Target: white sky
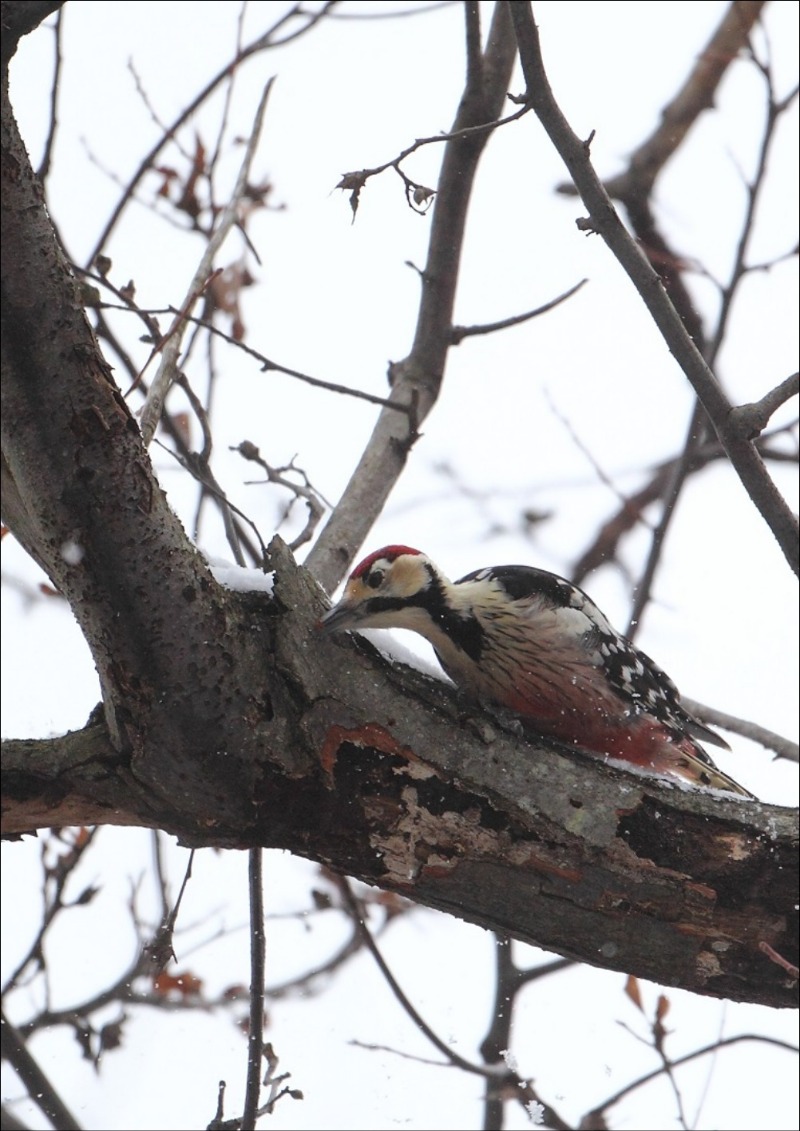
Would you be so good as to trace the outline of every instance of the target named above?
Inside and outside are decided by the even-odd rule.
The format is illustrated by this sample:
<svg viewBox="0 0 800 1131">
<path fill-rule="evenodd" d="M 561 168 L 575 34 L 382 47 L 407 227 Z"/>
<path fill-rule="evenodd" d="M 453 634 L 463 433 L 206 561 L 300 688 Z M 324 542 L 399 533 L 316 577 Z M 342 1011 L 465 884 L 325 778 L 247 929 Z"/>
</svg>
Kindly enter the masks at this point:
<svg viewBox="0 0 800 1131">
<path fill-rule="evenodd" d="M 585 276 L 591 281 L 574 300 L 524 328 L 464 343 L 452 353 L 441 399 L 366 549 L 397 541 L 425 548 L 452 577 L 491 562 L 523 561 L 565 573 L 617 501 L 576 447 L 563 418 L 622 492 L 641 485 L 643 469 L 678 451 L 692 408 L 688 386 L 603 243 L 576 232 L 581 206 L 552 193 L 565 174 L 532 116 L 494 137 L 478 174 L 456 311 L 457 323 L 493 321 L 547 301 Z M 262 85 L 277 73 L 255 174 L 272 178 L 282 211 L 258 213 L 247 230 L 262 260 L 244 306 L 250 344 L 287 366 L 383 395 L 387 362 L 409 350 L 419 287 L 406 261 L 422 266 L 430 221 L 407 210 L 400 181 L 390 171 L 367 184 L 355 225 L 336 181 L 347 171 L 384 162 L 417 137 L 449 128 L 463 79 L 462 16 L 456 4 L 417 20 L 331 23 L 290 47 L 252 59 L 238 79 L 232 114 L 236 134 L 246 135 Z M 682 499 L 639 642 L 690 696 L 797 737 L 797 596 L 776 544 L 726 467 L 705 471 Z M 73 1 L 66 11 L 60 128 L 49 192 L 52 211 L 73 255 L 85 258 L 120 192 L 109 171 L 125 183 L 157 133 L 126 66 L 130 58 L 160 117 L 167 122 L 232 54 L 238 3 L 99 3 Z M 284 1128 L 466 1128 L 480 1125 L 480 1080 L 350 1044 L 359 1041 L 437 1059 L 398 1008 L 368 957 L 349 963 L 320 997 L 271 1005 L 269 1037 L 305 1101 L 282 1101 L 271 1125 Z M 597 131 L 592 150 L 600 174 L 612 174 L 645 135 L 724 11 L 724 3 L 545 3 L 534 5 L 554 92 L 579 135 Z M 203 1127 L 213 1115 L 218 1078 L 229 1081 L 228 1117 L 242 1100 L 246 1044 L 227 1019 L 149 1015 L 128 1026 L 124 1050 L 106 1057 L 99 1075 L 80 1061 L 71 1037 L 37 1037 L 33 1050 L 86 1128 Z M 373 425 L 374 408 L 302 386 L 220 350 L 214 464 L 218 478 L 268 538 L 287 500 L 276 491 L 244 485 L 254 470 L 226 450 L 247 437 L 273 465 L 296 459 L 323 495 L 336 501 Z M 520 1068 L 569 1120 L 657 1062 L 618 1022 L 646 1031 L 623 992 L 624 976 L 584 968 L 548 980 L 523 994 L 512 1044 Z M 3 547 L 3 733 L 42 736 L 82 725 L 98 697 L 94 667 L 68 612 L 58 601 L 29 596 L 40 578 L 10 537 Z M 759 136 L 759 82 L 740 61 L 657 188 L 660 213 L 677 248 L 718 276 L 726 273 L 745 197 L 736 167 L 750 174 Z M 489 938 L 481 930 L 421 909 L 392 927 L 381 944 L 396 974 L 426 1019 L 463 1054 L 474 1057 L 486 1026 L 493 985 Z M 82 880 L 103 883 L 103 896 L 58 938 L 53 1004 L 65 1004 L 126 964 L 132 945 L 124 908 L 131 885 L 150 864 L 147 833 L 107 829 Z M 691 1118 L 707 1088 L 699 1128 L 797 1127 L 796 1062 L 791 1055 L 744 1044 L 698 1066 L 680 1077 Z M 791 261 L 749 280 L 719 370 L 734 399 L 754 400 L 796 368 L 796 276 Z M 214 989 L 247 980 L 246 857 L 201 852 L 181 917 L 198 940 L 226 925 L 234 934 L 180 960 Z M 152 209 L 159 180 L 150 177 L 110 245 L 115 283 L 134 278 L 142 306 L 179 305 L 202 249 Z M 762 1032 L 793 1039 L 795 1018 L 761 1009 L 706 1001 L 670 989 L 673 1056 L 728 1033 Z M 775 149 L 753 255 L 766 260 L 787 250 L 795 236 L 787 217 L 796 214 L 796 106 Z M 36 164 L 48 115 L 52 36 L 43 29 L 24 43 L 12 68 L 12 100 Z M 36 922 L 36 842 L 3 846 L 4 901 L 3 971 L 13 965 Z M 267 935 L 270 983 L 313 965 L 333 950 L 343 927 L 331 913 L 320 920 L 276 922 Z M 766 800 L 796 802 L 797 770 L 738 739 L 720 765 Z M 306 908 L 315 867 L 277 852 L 267 854 L 267 902 L 272 913 Z M 767 15 L 780 94 L 796 80 L 797 6 L 778 0 Z M 613 1127 L 675 1127 L 673 1098 L 661 1082 L 612 1113 Z M 631 587 L 619 571 L 605 568 L 584 584 L 618 627 L 626 623 Z M 195 497 L 165 453 L 152 453 L 174 505 L 189 525 Z M 519 533 L 518 512 L 526 506 L 556 512 L 530 542 Z M 434 186 L 439 150 L 432 146 L 410 159 L 408 173 Z M 247 10 L 246 43 L 274 17 L 281 5 L 255 2 Z M 636 578 L 648 547 L 641 532 L 625 544 L 625 563 Z M 715 314 L 713 287 L 691 276 L 692 291 L 709 319 Z M 213 520 L 201 531 L 204 550 L 229 557 Z M 210 145 L 220 102 L 193 123 Z M 119 322 L 141 365 L 147 355 L 128 319 Z M 796 507 L 795 473 L 787 467 L 778 480 Z M 177 885 L 186 853 L 175 846 L 170 857 Z M 226 173 L 233 178 L 242 149 L 229 146 Z M 522 1111 L 510 1110 L 507 1127 L 529 1127 Z M 522 964 L 548 958 L 519 946 Z M 392 5 L 363 3 L 342 10 L 386 10 Z M 17 1082 L 4 1076 L 4 1095 L 18 1095 Z M 219 262 L 240 254 L 234 236 Z"/>
</svg>

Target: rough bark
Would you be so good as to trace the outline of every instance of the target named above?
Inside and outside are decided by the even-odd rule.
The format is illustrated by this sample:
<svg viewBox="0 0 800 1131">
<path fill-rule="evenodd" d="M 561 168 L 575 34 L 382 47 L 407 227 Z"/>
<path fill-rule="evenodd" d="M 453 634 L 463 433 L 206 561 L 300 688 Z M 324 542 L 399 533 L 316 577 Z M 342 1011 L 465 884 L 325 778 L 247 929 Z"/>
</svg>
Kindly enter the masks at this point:
<svg viewBox="0 0 800 1131">
<path fill-rule="evenodd" d="M 445 686 L 385 662 L 365 642 L 323 640 L 313 631 L 324 597 L 277 539 L 271 548 L 276 595 L 234 593 L 217 585 L 166 502 L 134 422 L 92 335 L 14 122 L 4 87 L 2 129 L 3 227 L 2 464 L 5 520 L 69 602 L 93 652 L 104 702 L 84 731 L 45 742 L 8 742 L 3 749 L 3 833 L 14 836 L 43 826 L 102 822 L 160 827 L 195 845 L 280 847 L 564 955 L 703 993 L 778 1006 L 795 1004 L 794 985 L 758 947 L 762 941 L 787 957 L 796 951 L 797 825 L 795 814 L 781 808 L 693 793 L 625 773 L 556 747 L 535 747 L 468 714 Z"/>
</svg>

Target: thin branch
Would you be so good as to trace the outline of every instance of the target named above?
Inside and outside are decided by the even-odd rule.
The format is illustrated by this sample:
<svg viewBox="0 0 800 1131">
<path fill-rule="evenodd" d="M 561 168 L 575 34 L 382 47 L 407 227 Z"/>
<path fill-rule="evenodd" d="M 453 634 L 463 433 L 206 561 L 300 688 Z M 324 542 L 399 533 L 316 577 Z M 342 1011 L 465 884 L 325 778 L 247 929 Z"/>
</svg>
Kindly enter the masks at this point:
<svg viewBox="0 0 800 1131">
<path fill-rule="evenodd" d="M 135 66 L 133 59 L 129 58 L 127 64 L 127 68 L 133 79 L 136 91 L 155 126 L 165 136 L 169 136 L 169 127 L 162 121 L 153 105 Z M 174 136 L 172 140 L 181 156 L 191 165 L 194 158 Z"/>
<path fill-rule="evenodd" d="M 158 973 L 164 970 L 170 961 L 175 961 L 173 941 L 177 919 L 184 894 L 192 872 L 195 850 L 190 850 L 184 877 L 174 906 L 170 909 L 159 838 L 162 834 L 157 830 L 153 830 L 153 836 L 155 863 L 162 903 L 162 912 L 161 921 L 150 942 L 142 946 L 142 958 L 146 958 L 154 971 Z M 135 909 L 132 905 L 132 913 L 136 922 Z"/>
<path fill-rule="evenodd" d="M 451 133 L 457 135 L 445 143 L 432 220 L 427 262 L 422 274 L 422 292 L 414 340 L 408 357 L 390 367 L 391 403 L 407 406 L 415 414 L 406 421 L 399 413 L 384 408 L 366 447 L 335 510 L 306 560 L 306 566 L 325 589 L 331 592 L 343 576 L 403 470 L 420 425 L 437 402 L 451 341 L 452 317 L 468 207 L 479 160 L 504 103 L 516 54 L 507 5 L 497 4 L 481 62 L 482 82 L 476 85 L 468 78 Z"/>
<path fill-rule="evenodd" d="M 239 73 L 239 68 L 235 68 L 230 71 L 226 85 L 223 106 L 214 150 L 208 164 L 209 170 L 208 179 L 212 188 L 211 193 L 213 198 L 213 175 L 219 160 L 228 125 L 236 79 Z M 241 57 L 243 49 L 242 40 L 245 16 L 249 0 L 241 0 L 236 26 L 235 54 L 237 58 Z"/>
<path fill-rule="evenodd" d="M 32 1101 L 37 1104 L 56 1131 L 81 1131 L 81 1127 L 54 1088 L 51 1082 L 31 1055 L 22 1036 L 10 1023 L 3 1012 L 0 1016 L 0 1029 L 3 1059 L 7 1059 L 18 1075 L 25 1086 Z"/>
<path fill-rule="evenodd" d="M 744 438 L 752 439 L 759 435 L 767 425 L 772 415 L 785 403 L 800 392 L 800 373 L 796 372 L 766 394 L 758 401 L 736 407 L 732 411 L 732 423 L 740 432 Z"/>
<path fill-rule="evenodd" d="M 248 1037 L 248 1053 L 245 1100 L 241 1122 L 241 1131 L 254 1131 L 258 1114 L 264 1044 L 263 1038 L 265 983 L 265 945 L 263 883 L 263 856 L 261 848 L 250 849 L 248 866 L 251 930 L 250 960 L 251 964 L 250 1002 Z"/>
<path fill-rule="evenodd" d="M 271 77 L 263 90 L 234 189 L 230 200 L 216 226 L 188 288 L 185 306 L 187 314 L 196 300 L 203 291 L 212 272 L 215 257 L 238 218 L 240 203 L 246 190 L 249 172 L 260 137 L 267 103 L 274 81 Z M 149 445 L 159 421 L 168 390 L 174 379 L 186 321 L 182 315 L 177 317 L 167 336 L 169 340 L 163 348 L 161 363 L 144 404 L 141 415 L 141 429 L 144 445 Z"/>
<path fill-rule="evenodd" d="M 342 876 L 338 880 L 343 899 L 363 938 L 364 943 L 379 967 L 384 978 L 395 997 L 412 1022 L 421 1032 L 446 1058 L 448 1064 L 489 1080 L 489 1087 L 501 1091 L 504 1085 L 513 1089 L 521 1103 L 541 1102 L 532 1085 L 501 1060 L 493 1064 L 478 1065 L 462 1057 L 430 1028 L 411 1003 L 395 978 L 379 950 L 346 878 Z M 570 1125 L 565 1123 L 549 1105 L 542 1104 L 547 1124 L 556 1131 L 570 1131 Z"/>
<path fill-rule="evenodd" d="M 317 492 L 312 488 L 305 473 L 291 465 L 286 468 L 272 468 L 260 455 L 258 447 L 249 441 L 242 441 L 238 446 L 229 447 L 229 451 L 239 451 L 243 458 L 255 462 L 264 469 L 268 482 L 274 483 L 292 492 L 296 497 L 305 499 L 308 510 L 308 518 L 305 526 L 298 536 L 288 544 L 293 553 L 313 537 L 314 532 L 325 511 L 325 506 Z M 282 473 L 290 470 L 302 476 L 306 484 L 293 482 Z"/>
<path fill-rule="evenodd" d="M 761 141 L 755 176 L 748 188 L 748 201 L 737 244 L 729 283 L 722 290 L 722 301 L 715 333 L 706 351 L 707 362 L 713 368 L 723 343 L 739 286 L 746 275 L 745 262 L 748 248 L 755 226 L 756 210 L 765 181 L 771 143 L 775 136 L 780 114 L 775 96 L 771 73 L 767 65 L 757 63 L 767 85 L 768 97 L 767 121 Z M 705 415 L 699 403 L 695 407 L 683 452 L 667 485 L 664 497 L 661 518 L 653 533 L 650 551 L 643 575 L 636 592 L 628 630 L 630 638 L 639 625 L 650 595 L 651 587 L 680 494 L 689 477 L 694 460 L 694 452 L 703 442 L 707 431 Z M 797 391 L 797 376 L 785 382 L 759 405 L 731 409 L 727 421 L 732 434 L 745 443 L 756 439 L 777 407 Z M 677 288 L 673 287 L 672 297 L 675 302 Z M 684 318 L 684 322 L 690 329 L 691 323 Z"/>
<path fill-rule="evenodd" d="M 184 391 L 201 426 L 203 437 L 203 447 L 199 453 L 193 453 L 190 459 L 193 474 L 200 484 L 201 488 L 200 495 L 201 499 L 209 496 L 216 497 L 222 517 L 227 541 L 237 565 L 246 566 L 238 529 L 234 517 L 234 510 L 217 480 L 210 466 L 210 458 L 213 447 L 213 439 L 210 424 L 205 407 L 194 392 L 184 372 L 180 370 L 177 374 L 175 383 Z M 263 545 L 262 541 L 262 562 L 263 560 Z"/>
<path fill-rule="evenodd" d="M 719 1049 L 747 1041 L 753 1041 L 767 1044 L 797 1053 L 798 1049 L 789 1043 L 779 1039 L 755 1034 L 743 1034 L 732 1037 L 721 1039 L 676 1059 L 672 1063 L 673 1070 L 704 1056 L 716 1053 Z M 648 1073 L 621 1089 L 587 1114 L 581 1121 L 582 1126 L 597 1126 L 597 1123 L 591 1123 L 592 1118 L 600 1117 L 610 1108 L 627 1096 L 663 1074 L 664 1070 L 663 1066 Z"/>
<path fill-rule="evenodd" d="M 724 341 L 726 331 L 740 283 L 747 273 L 746 256 L 755 226 L 756 210 L 765 182 L 769 164 L 769 154 L 780 119 L 786 107 L 776 99 L 772 75 L 769 65 L 759 61 L 751 47 L 750 54 L 766 85 L 767 95 L 767 108 L 766 123 L 761 140 L 754 179 L 747 186 L 747 205 L 736 247 L 728 284 L 723 288 L 721 305 L 715 337 L 708 354 L 709 365 L 713 366 Z"/>
<path fill-rule="evenodd" d="M 480 88 L 483 83 L 483 58 L 481 46 L 481 35 L 480 8 L 478 0 L 465 0 L 464 8 L 466 17 L 465 28 L 465 47 L 467 71 L 467 86 L 476 89 Z"/>
<path fill-rule="evenodd" d="M 733 0 L 723 18 L 706 45 L 696 58 L 695 64 L 678 92 L 662 111 L 656 130 L 632 153 L 627 171 L 605 183 L 610 196 L 625 198 L 633 192 L 637 195 L 648 195 L 657 177 L 671 156 L 677 151 L 700 114 L 714 105 L 715 94 L 730 65 L 736 60 L 764 6 L 766 0 Z"/>
<path fill-rule="evenodd" d="M 401 10 L 375 11 L 363 13 L 359 10 L 353 11 L 332 11 L 329 18 L 339 21 L 371 21 L 409 17 L 426 14 L 430 12 L 454 6 L 458 0 L 436 0 L 429 4 L 414 3 L 412 7 Z"/>
<path fill-rule="evenodd" d="M 106 245 L 123 212 L 143 177 L 149 170 L 160 152 L 186 121 L 190 119 L 231 71 L 259 52 L 282 45 L 310 30 L 327 15 L 337 0 L 330 0 L 317 11 L 311 12 L 304 9 L 302 4 L 298 3 L 280 17 L 268 31 L 259 36 L 216 74 L 190 103 L 183 109 L 164 135 L 159 139 L 145 156 L 124 191 L 87 261 L 87 265 L 93 264 Z M 308 21 L 303 26 L 279 39 L 277 34 L 298 16 Z M 55 3 L 44 6 L 55 8 Z"/>
<path fill-rule="evenodd" d="M 424 146 L 468 139 L 490 132 L 517 120 L 529 112 L 530 107 L 525 106 L 505 117 L 479 125 L 466 127 L 417 139 L 393 158 L 375 167 L 345 173 L 335 188 L 351 191 L 350 203 L 354 218 L 357 211 L 361 192 L 368 179 L 392 168 L 404 182 L 408 201 L 413 210 L 424 215 L 437 192 L 409 178 L 401 168 L 401 163 L 409 156 Z"/>
<path fill-rule="evenodd" d="M 204 442 L 201 453 L 191 452 L 184 434 L 167 411 L 162 412 L 160 424 L 175 445 L 175 451 L 162 447 L 198 480 L 202 489 L 201 498 L 212 498 L 220 510 L 229 544 L 239 563 L 240 547 L 244 548 L 257 566 L 263 562 L 266 548 L 254 523 L 230 503 L 210 469 L 211 437 L 207 411 L 192 389 L 184 374 L 179 370 L 175 381 L 184 390 L 202 429 Z M 98 323 L 95 332 L 107 341 L 115 351 L 130 375 L 133 383 L 128 392 L 137 385 L 146 397 L 147 387 L 130 358 L 123 349 L 102 315 L 102 309 L 116 309 L 135 314 L 143 321 L 150 342 L 161 342 L 163 337 L 155 315 L 162 314 L 180 315 L 176 307 L 171 307 L 155 310 L 146 310 L 139 307 L 127 289 L 116 287 L 105 273 L 97 274 L 83 269 L 73 264 L 73 270 L 110 290 L 120 301 L 121 305 L 102 304 L 96 308 Z M 220 335 L 231 344 L 248 349 L 205 319 L 184 315 L 186 321 Z M 260 544 L 260 554 L 244 529 L 233 516 L 238 516 L 252 528 Z"/>
<path fill-rule="evenodd" d="M 245 343 L 236 339 L 206 319 L 196 316 L 184 315 L 185 319 L 205 328 L 231 345 L 241 350 L 261 363 L 263 372 L 273 371 L 280 372 L 315 387 L 339 394 L 361 399 L 376 405 L 409 415 L 410 411 L 408 406 L 394 403 L 386 398 L 382 398 L 366 392 L 309 375 L 278 363 Z M 170 306 L 164 310 L 155 310 L 148 312 L 153 314 L 164 313 L 180 314 L 175 307 Z"/>
<path fill-rule="evenodd" d="M 786 972 L 796 982 L 800 976 L 800 968 L 796 965 L 790 962 L 780 954 L 769 944 L 762 940 L 759 944 L 759 949 L 773 962 Z"/>
<path fill-rule="evenodd" d="M 686 709 L 702 721 L 749 739 L 772 751 L 780 758 L 795 762 L 800 761 L 800 747 L 790 740 L 754 722 L 737 717 L 683 696 L 680 700 Z"/>
<path fill-rule="evenodd" d="M 557 973 L 576 965 L 574 960 L 559 958 L 535 967 L 524 969 L 515 968 L 514 978 L 516 985 L 520 988 L 555 973 Z"/>
<path fill-rule="evenodd" d="M 510 1049 L 514 1007 L 517 994 L 527 985 L 548 975 L 575 965 L 571 960 L 559 959 L 525 970 L 519 969 L 513 962 L 513 941 L 507 936 L 494 934 L 496 979 L 494 1003 L 490 1027 L 480 1047 L 480 1051 L 485 1063 L 494 1064 L 503 1059 L 510 1071 L 517 1072 Z M 512 1096 L 490 1079 L 485 1084 L 483 1126 L 486 1131 L 493 1131 L 502 1126 L 505 1102 Z M 533 1101 L 542 1107 L 542 1120 L 548 1127 L 568 1131 L 569 1126 L 553 1108 L 541 1098 L 529 1080 L 515 1090 L 514 1098 L 526 1108 Z"/>
<path fill-rule="evenodd" d="M 588 281 L 585 277 L 580 282 L 550 301 L 530 311 L 491 323 L 475 325 L 467 327 L 459 326 L 453 326 L 451 332 L 451 341 L 453 345 L 458 345 L 464 339 L 471 336 L 483 335 L 491 333 L 521 324 L 555 308 L 578 292 Z"/>
<path fill-rule="evenodd" d="M 555 100 L 544 68 L 538 32 L 529 3 L 512 3 L 509 8 L 516 32 L 527 89 L 527 97 L 555 147 L 562 157 L 590 213 L 590 218 L 577 221 L 580 229 L 600 234 L 628 274 L 672 353 L 698 395 L 746 491 L 772 532 L 792 569 L 800 574 L 797 519 L 774 484 L 753 444 L 740 438 L 729 422 L 732 405 L 688 333 L 681 319 L 662 287 L 657 274 L 619 218 L 609 197 L 591 165 L 588 146 L 574 134 Z"/>
<path fill-rule="evenodd" d="M 684 1131 L 690 1131 L 684 1107 L 683 1099 L 674 1070 L 674 1064 L 666 1049 L 666 1039 L 669 1033 L 662 1022 L 669 1008 L 669 999 L 663 994 L 659 994 L 651 1026 L 653 1045 L 662 1062 L 664 1073 L 672 1090 L 678 1113 L 678 1120 Z"/>
<path fill-rule="evenodd" d="M 68 905 L 64 900 L 65 888 L 100 830 L 99 826 L 78 830 L 74 839 L 69 845 L 70 852 L 59 858 L 57 864 L 48 868 L 44 868 L 44 857 L 50 843 L 46 841 L 42 843 L 42 854 L 44 874 L 43 883 L 44 906 L 41 924 L 28 950 L 7 979 L 2 988 L 3 998 L 18 985 L 21 978 L 28 966 L 41 964 L 45 939 L 49 930 L 58 916 Z M 53 879 L 53 889 L 48 895 L 47 884 L 48 879 Z"/>
<path fill-rule="evenodd" d="M 48 132 L 41 161 L 36 173 L 39 180 L 44 184 L 50 171 L 52 157 L 58 125 L 58 102 L 59 86 L 62 67 L 63 18 L 64 12 L 63 6 L 57 11 L 54 29 L 55 57 L 50 102 L 50 115 Z"/>
<path fill-rule="evenodd" d="M 634 494 L 626 497 L 620 493 L 604 473 L 598 468 L 598 474 L 620 500 L 622 505 L 602 526 L 587 549 L 582 554 L 571 572 L 571 580 L 580 585 L 590 573 L 605 563 L 617 560 L 619 544 L 624 536 L 637 522 L 644 522 L 643 513 L 647 506 L 662 498 L 668 480 L 676 461 L 671 460 L 658 466 L 647 483 Z M 702 449 L 696 452 L 695 464 L 692 468 L 693 474 L 715 461 L 725 457 L 725 451 L 715 436 L 711 435 Z M 783 452 L 771 446 L 769 441 L 782 432 L 788 431 L 794 425 L 789 425 L 759 439 L 756 444 L 763 458 L 771 460 L 797 462 L 797 454 Z M 596 461 L 589 455 L 590 460 L 596 467 Z M 578 446 L 584 447 L 578 438 Z"/>
<path fill-rule="evenodd" d="M 705 414 L 701 404 L 696 400 L 681 454 L 673 464 L 667 477 L 661 498 L 661 516 L 651 535 L 651 543 L 644 569 L 634 591 L 634 597 L 626 633 L 629 639 L 633 640 L 642 620 L 645 609 L 650 599 L 652 586 L 670 525 L 675 514 L 679 497 L 696 463 L 696 454 L 706 435 Z"/>
<path fill-rule="evenodd" d="M 162 848 L 162 833 L 158 830 L 151 830 L 151 841 L 153 852 L 153 864 L 161 905 L 161 918 L 164 923 L 169 916 L 170 908 L 167 878 Z"/>
<path fill-rule="evenodd" d="M 475 1064 L 462 1057 L 446 1042 L 439 1037 L 424 1020 L 409 1000 L 395 978 L 377 946 L 367 925 L 362 911 L 346 879 L 341 876 L 340 889 L 344 901 L 363 938 L 363 942 L 372 955 L 389 987 L 401 1006 L 413 1023 L 433 1046 L 445 1056 L 448 1062 L 470 1073 L 497 1080 L 506 1075 L 510 1075 L 502 1064 L 483 1066 Z"/>
<path fill-rule="evenodd" d="M 515 969 L 512 952 L 512 939 L 508 936 L 494 933 L 492 939 L 494 946 L 495 970 L 495 992 L 489 1028 L 480 1046 L 480 1052 L 485 1064 L 496 1065 L 510 1049 L 514 1007 L 516 1003 Z M 493 1131 L 503 1125 L 505 1099 L 492 1080 L 487 1079 L 484 1089 L 483 1131 Z"/>
<path fill-rule="evenodd" d="M 229 509 L 251 528 L 258 541 L 260 549 L 260 565 L 268 559 L 268 549 L 261 536 L 257 526 L 248 516 L 231 502 L 208 468 L 204 470 L 197 466 L 197 462 L 191 453 L 183 455 L 165 446 L 156 439 L 155 443 L 195 477 L 209 492 L 219 500 L 220 504 Z M 241 534 L 237 529 L 237 539 Z"/>
</svg>

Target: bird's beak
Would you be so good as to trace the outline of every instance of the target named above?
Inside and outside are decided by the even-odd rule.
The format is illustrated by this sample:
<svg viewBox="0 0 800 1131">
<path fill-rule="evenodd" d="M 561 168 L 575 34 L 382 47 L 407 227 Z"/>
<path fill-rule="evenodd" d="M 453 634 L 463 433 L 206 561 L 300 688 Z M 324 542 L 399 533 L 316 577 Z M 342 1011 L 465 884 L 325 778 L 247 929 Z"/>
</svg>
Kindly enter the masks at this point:
<svg viewBox="0 0 800 1131">
<path fill-rule="evenodd" d="M 342 600 L 321 617 L 317 625 L 318 630 L 326 635 L 350 629 L 356 627 L 360 619 L 358 608 L 353 606 L 346 601 Z"/>
</svg>

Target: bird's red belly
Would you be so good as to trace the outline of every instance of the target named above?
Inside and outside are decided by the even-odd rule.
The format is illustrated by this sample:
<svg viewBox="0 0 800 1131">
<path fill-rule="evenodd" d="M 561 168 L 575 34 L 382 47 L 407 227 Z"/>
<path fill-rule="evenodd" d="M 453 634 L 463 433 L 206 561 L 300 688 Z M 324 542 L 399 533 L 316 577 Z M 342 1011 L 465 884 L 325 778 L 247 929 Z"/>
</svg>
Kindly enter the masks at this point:
<svg viewBox="0 0 800 1131">
<path fill-rule="evenodd" d="M 617 758 L 651 769 L 665 769 L 674 758 L 678 747 L 671 741 L 668 729 L 650 716 L 623 716 L 611 712 L 605 703 L 587 701 L 584 709 L 561 706 L 550 700 L 534 699 L 520 691 L 514 691 L 505 698 L 503 705 L 521 716 L 530 730 L 553 738 L 596 754 Z"/>
</svg>

